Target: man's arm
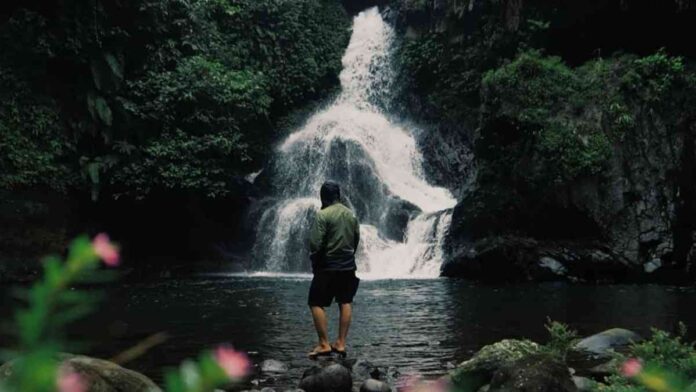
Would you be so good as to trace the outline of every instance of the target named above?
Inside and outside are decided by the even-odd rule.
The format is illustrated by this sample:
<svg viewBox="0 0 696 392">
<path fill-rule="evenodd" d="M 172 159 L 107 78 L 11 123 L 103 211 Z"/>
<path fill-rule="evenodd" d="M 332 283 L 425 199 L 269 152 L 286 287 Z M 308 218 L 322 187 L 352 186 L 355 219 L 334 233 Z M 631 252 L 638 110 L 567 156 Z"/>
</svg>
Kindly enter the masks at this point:
<svg viewBox="0 0 696 392">
<path fill-rule="evenodd" d="M 316 215 L 310 231 L 310 237 L 309 241 L 310 249 L 310 258 L 312 261 L 313 267 L 317 266 L 321 258 L 321 252 L 323 251 L 324 239 L 326 230 L 325 223 L 318 213 Z"/>
<path fill-rule="evenodd" d="M 360 239 L 360 225 L 358 220 L 356 216 L 354 223 L 354 252 L 357 252 L 358 246 Z"/>
</svg>

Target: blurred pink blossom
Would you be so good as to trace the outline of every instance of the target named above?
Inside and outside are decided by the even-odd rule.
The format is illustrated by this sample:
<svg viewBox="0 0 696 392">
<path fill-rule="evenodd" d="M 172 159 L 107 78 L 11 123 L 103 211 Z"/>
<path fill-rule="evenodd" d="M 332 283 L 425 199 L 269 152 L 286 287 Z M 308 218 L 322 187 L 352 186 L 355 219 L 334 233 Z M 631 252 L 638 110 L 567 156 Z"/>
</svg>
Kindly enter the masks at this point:
<svg viewBox="0 0 696 392">
<path fill-rule="evenodd" d="M 229 377 L 235 379 L 242 378 L 250 372 L 251 368 L 251 364 L 246 354 L 240 351 L 236 351 L 232 347 L 226 346 L 219 346 L 215 351 L 214 355 L 217 362 Z"/>
<path fill-rule="evenodd" d="M 627 360 L 622 364 L 621 369 L 621 374 L 626 377 L 631 378 L 637 376 L 642 370 L 642 364 L 640 360 L 635 358 L 632 358 Z"/>
<path fill-rule="evenodd" d="M 94 250 L 97 255 L 103 260 L 106 265 L 113 267 L 119 265 L 120 259 L 118 249 L 110 240 L 107 234 L 103 233 L 100 233 L 93 239 L 92 244 Z"/>
<path fill-rule="evenodd" d="M 58 390 L 60 392 L 87 392 L 87 386 L 85 380 L 78 374 L 71 370 L 61 368 L 59 372 L 57 384 Z"/>
<path fill-rule="evenodd" d="M 448 381 L 444 379 L 440 379 L 431 381 L 425 381 L 420 377 L 416 375 L 409 375 L 400 379 L 397 383 L 397 385 L 402 385 L 402 392 L 446 392 L 450 390 L 450 385 Z"/>
</svg>

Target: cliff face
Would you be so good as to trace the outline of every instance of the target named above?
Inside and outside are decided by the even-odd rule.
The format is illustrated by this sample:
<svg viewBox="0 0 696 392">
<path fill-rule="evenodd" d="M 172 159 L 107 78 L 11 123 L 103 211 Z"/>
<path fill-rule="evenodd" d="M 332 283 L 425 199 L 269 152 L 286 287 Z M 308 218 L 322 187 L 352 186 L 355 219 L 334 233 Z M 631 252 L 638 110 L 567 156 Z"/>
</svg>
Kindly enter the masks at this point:
<svg viewBox="0 0 696 392">
<path fill-rule="evenodd" d="M 436 144 L 438 140 L 464 140 L 457 157 L 471 157 L 466 168 L 449 168 L 450 187 L 461 191 L 447 245 L 450 260 L 443 267 L 443 274 L 475 278 L 515 280 L 557 278 L 576 280 L 669 279 L 686 274 L 696 262 L 695 231 L 694 157 L 696 74 L 693 67 L 694 49 L 682 44 L 684 36 L 693 36 L 694 27 L 687 21 L 695 16 L 696 6 L 690 1 L 631 4 L 619 0 L 590 3 L 564 2 L 551 7 L 539 1 L 441 1 L 406 1 L 395 4 L 397 24 L 405 37 L 401 52 L 402 72 L 410 83 L 403 99 L 410 111 L 435 124 L 428 147 L 432 168 L 449 155 L 436 152 L 453 150 L 451 143 Z M 670 26 L 658 32 L 645 30 L 646 26 L 665 22 Z"/>
</svg>

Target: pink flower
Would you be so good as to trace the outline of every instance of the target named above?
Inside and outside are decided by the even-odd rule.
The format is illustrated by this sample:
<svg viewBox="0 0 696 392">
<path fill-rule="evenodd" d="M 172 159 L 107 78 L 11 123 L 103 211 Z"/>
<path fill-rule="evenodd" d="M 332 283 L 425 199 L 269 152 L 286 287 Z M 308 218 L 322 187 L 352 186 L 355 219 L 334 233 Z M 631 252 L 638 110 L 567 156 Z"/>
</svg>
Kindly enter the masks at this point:
<svg viewBox="0 0 696 392">
<path fill-rule="evenodd" d="M 57 384 L 59 392 L 87 392 L 87 386 L 85 380 L 78 374 L 71 370 L 61 368 L 59 372 Z"/>
<path fill-rule="evenodd" d="M 94 250 L 97 255 L 103 260 L 106 265 L 113 267 L 118 265 L 120 261 L 119 253 L 118 249 L 110 240 L 107 234 L 103 233 L 100 233 L 93 239 L 92 244 Z"/>
<path fill-rule="evenodd" d="M 230 378 L 236 379 L 238 378 L 242 378 L 248 374 L 251 369 L 251 365 L 250 361 L 245 353 L 235 350 L 231 347 L 227 346 L 220 346 L 214 351 L 214 356 L 218 364 Z"/>
<path fill-rule="evenodd" d="M 642 370 L 642 364 L 640 360 L 635 358 L 631 358 L 624 362 L 621 367 L 621 374 L 625 377 L 631 378 L 637 376 Z"/>
</svg>

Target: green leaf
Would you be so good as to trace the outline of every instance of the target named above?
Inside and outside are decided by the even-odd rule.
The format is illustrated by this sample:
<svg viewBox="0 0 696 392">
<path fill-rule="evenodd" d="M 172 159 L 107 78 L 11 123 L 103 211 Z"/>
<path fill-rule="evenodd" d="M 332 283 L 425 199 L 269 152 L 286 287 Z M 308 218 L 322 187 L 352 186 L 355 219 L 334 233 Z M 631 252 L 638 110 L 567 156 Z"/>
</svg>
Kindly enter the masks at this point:
<svg viewBox="0 0 696 392">
<path fill-rule="evenodd" d="M 95 103 L 95 108 L 100 120 L 107 126 L 112 126 L 112 112 L 108 104 L 104 98 L 100 96 L 96 98 Z"/>
<path fill-rule="evenodd" d="M 109 53 L 104 53 L 104 59 L 115 77 L 119 81 L 123 80 L 123 66 L 121 62 L 113 54 Z"/>
</svg>

